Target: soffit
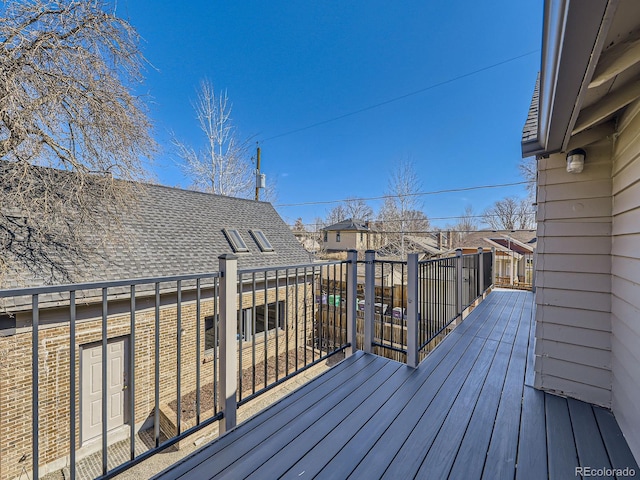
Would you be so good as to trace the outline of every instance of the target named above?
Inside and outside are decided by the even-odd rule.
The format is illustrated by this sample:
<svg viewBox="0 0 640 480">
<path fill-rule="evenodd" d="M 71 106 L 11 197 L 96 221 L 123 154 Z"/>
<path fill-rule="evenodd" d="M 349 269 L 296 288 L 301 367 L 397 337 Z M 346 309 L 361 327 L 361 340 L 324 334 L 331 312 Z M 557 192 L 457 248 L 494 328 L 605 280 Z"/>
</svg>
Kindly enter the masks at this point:
<svg viewBox="0 0 640 480">
<path fill-rule="evenodd" d="M 640 0 L 589 0 L 585 1 L 567 0 L 548 0 L 545 9 L 545 29 L 543 43 L 543 58 L 539 97 L 536 90 L 523 133 L 522 146 L 523 156 L 542 155 L 584 146 L 614 133 L 621 117 L 632 103 L 640 102 Z"/>
<path fill-rule="evenodd" d="M 575 135 L 611 121 L 616 121 L 633 101 L 640 97 L 640 3 L 636 0 L 619 0 L 605 38 L 603 47 L 590 77 L 585 79 L 585 87 L 579 106 L 579 114 L 570 134 Z"/>
</svg>

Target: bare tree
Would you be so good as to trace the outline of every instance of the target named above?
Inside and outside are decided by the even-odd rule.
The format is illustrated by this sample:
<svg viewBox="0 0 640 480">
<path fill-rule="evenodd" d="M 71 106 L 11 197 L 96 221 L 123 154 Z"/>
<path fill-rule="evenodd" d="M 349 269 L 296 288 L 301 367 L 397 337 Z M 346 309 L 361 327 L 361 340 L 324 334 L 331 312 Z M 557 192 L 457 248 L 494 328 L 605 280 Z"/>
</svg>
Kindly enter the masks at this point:
<svg viewBox="0 0 640 480">
<path fill-rule="evenodd" d="M 192 188 L 216 194 L 235 197 L 252 198 L 255 191 L 255 177 L 249 154 L 249 141 L 239 139 L 231 118 L 232 105 L 225 90 L 217 95 L 211 81 L 205 79 L 200 82 L 197 98 L 193 105 L 200 128 L 206 139 L 205 146 L 199 151 L 174 137 L 173 142 L 177 149 L 178 156 L 182 159 L 184 172 L 192 181 Z"/>
<path fill-rule="evenodd" d="M 412 162 L 406 159 L 402 159 L 396 165 L 389 178 L 387 197 L 379 213 L 378 217 L 387 241 L 397 243 L 401 254 L 405 253 L 404 242 L 405 231 L 426 231 L 430 228 L 428 219 L 422 211 L 422 203 L 417 195 L 422 187 Z"/>
<path fill-rule="evenodd" d="M 450 247 L 457 247 L 463 244 L 465 238 L 468 236 L 469 232 L 476 231 L 479 223 L 478 218 L 475 214 L 471 205 L 467 205 L 462 215 L 458 217 L 458 221 L 455 223 L 446 225 L 444 229 L 450 234 L 451 238 L 449 240 Z"/>
<path fill-rule="evenodd" d="M 535 201 L 537 180 L 537 162 L 536 158 L 532 156 L 521 159 L 519 166 L 520 173 L 527 182 L 527 192 L 531 202 Z"/>
<path fill-rule="evenodd" d="M 325 221 L 317 216 L 313 224 L 313 228 L 309 230 L 310 238 L 314 244 L 317 248 L 316 254 L 319 258 L 323 258 L 326 255 L 325 232 L 322 230 L 325 225 Z"/>
<path fill-rule="evenodd" d="M 292 231 L 296 233 L 305 233 L 306 231 L 305 225 L 304 225 L 302 217 L 298 217 L 295 222 L 295 223 L 292 228 Z"/>
<path fill-rule="evenodd" d="M 350 218 L 358 220 L 368 221 L 373 218 L 373 210 L 364 200 L 355 198 L 349 198 L 344 201 L 343 206 L 347 216 L 347 218 Z"/>
<path fill-rule="evenodd" d="M 131 207 L 133 183 L 115 179 L 134 180 L 145 178 L 141 160 L 150 155 L 156 147 L 151 135 L 151 126 L 140 98 L 131 92 L 142 80 L 143 58 L 139 49 L 139 39 L 135 29 L 100 0 L 30 0 L 4 2 L 0 10 L 0 175 L 0 242 L 6 253 L 0 260 L 0 271 L 7 266 L 7 260 L 49 280 L 68 277 L 74 263 L 80 261 L 96 248 L 95 240 L 112 230 L 119 211 Z M 83 241 L 85 232 L 95 233 L 90 243 Z"/>
<path fill-rule="evenodd" d="M 478 218 L 474 213 L 472 205 L 467 205 L 463 213 L 459 219 L 455 226 L 455 230 L 465 233 L 478 230 Z"/>
<path fill-rule="evenodd" d="M 493 206 L 487 209 L 483 215 L 484 222 L 490 226 L 490 228 L 497 230 L 503 230 L 528 229 L 533 228 L 535 221 L 533 212 L 532 212 L 529 200 L 525 199 L 519 199 L 515 197 L 507 197 L 503 199 L 496 201 Z"/>
<path fill-rule="evenodd" d="M 345 208 L 344 204 L 338 204 L 331 210 L 329 212 L 323 222 L 326 225 L 331 225 L 340 222 L 349 218 L 349 214 Z"/>
<path fill-rule="evenodd" d="M 431 227 L 430 222 L 428 218 L 425 213 L 419 210 L 409 210 L 403 215 L 404 222 L 403 220 L 405 231 L 411 234 L 420 236 L 425 234 L 429 231 Z"/>
<path fill-rule="evenodd" d="M 350 198 L 332 208 L 328 213 L 323 223 L 329 225 L 349 219 L 368 221 L 373 218 L 373 210 L 364 200 L 355 198 Z"/>
</svg>

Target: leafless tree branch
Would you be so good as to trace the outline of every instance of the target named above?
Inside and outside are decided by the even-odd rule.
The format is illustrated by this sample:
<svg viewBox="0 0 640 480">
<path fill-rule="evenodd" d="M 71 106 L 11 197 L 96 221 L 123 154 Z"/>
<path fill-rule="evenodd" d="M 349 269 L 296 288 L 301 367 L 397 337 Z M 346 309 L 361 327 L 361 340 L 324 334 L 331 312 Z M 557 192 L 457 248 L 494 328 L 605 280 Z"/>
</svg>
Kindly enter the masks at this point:
<svg viewBox="0 0 640 480">
<path fill-rule="evenodd" d="M 193 104 L 200 128 L 206 139 L 205 147 L 200 151 L 174 137 L 173 142 L 177 150 L 177 154 L 182 160 L 185 174 L 191 178 L 193 189 L 227 196 L 249 198 L 253 196 L 255 185 L 254 170 L 250 162 L 249 149 L 249 140 L 239 140 L 236 130 L 231 121 L 232 106 L 226 91 L 216 94 L 212 82 L 206 79 L 201 81 L 198 92 L 197 99 Z"/>
<path fill-rule="evenodd" d="M 401 159 L 396 164 L 389 178 L 387 195 L 391 195 L 385 201 L 378 214 L 378 220 L 386 237 L 386 242 L 397 244 L 402 256 L 406 253 L 404 237 L 406 232 L 428 231 L 430 227 L 430 222 L 422 210 L 423 206 L 416 193 L 421 192 L 421 184 L 412 162 L 407 159 Z"/>
<path fill-rule="evenodd" d="M 528 199 L 519 199 L 515 197 L 507 197 L 503 199 L 496 201 L 493 206 L 486 210 L 483 217 L 483 221 L 491 228 L 495 230 L 504 230 L 527 229 L 533 228 L 535 224 L 535 218 L 531 211 L 532 207 Z"/>
<path fill-rule="evenodd" d="M 103 233 L 97 237 L 105 238 L 117 223 L 117 211 L 131 207 L 135 194 L 132 181 L 146 178 L 142 160 L 156 149 L 145 107 L 140 97 L 132 93 L 142 80 L 143 59 L 136 30 L 124 20 L 116 16 L 108 3 L 100 0 L 11 0 L 0 5 L 0 152 L 2 185 L 0 189 L 0 239 L 12 261 L 49 280 L 60 278 L 68 280 L 74 263 L 96 251 L 95 238 L 87 245 L 86 232 Z"/>
</svg>

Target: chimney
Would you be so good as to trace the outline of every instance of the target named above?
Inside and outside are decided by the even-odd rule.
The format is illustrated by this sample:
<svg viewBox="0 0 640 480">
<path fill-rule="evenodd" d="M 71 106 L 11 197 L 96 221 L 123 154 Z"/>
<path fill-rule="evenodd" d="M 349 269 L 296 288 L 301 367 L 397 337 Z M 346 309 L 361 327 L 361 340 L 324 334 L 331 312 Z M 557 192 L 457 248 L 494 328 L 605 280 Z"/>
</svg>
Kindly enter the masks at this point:
<svg viewBox="0 0 640 480">
<path fill-rule="evenodd" d="M 450 249 L 454 248 L 453 247 L 453 237 L 452 232 L 453 231 L 449 230 L 447 232 L 447 240 L 448 244 L 447 248 Z"/>
<path fill-rule="evenodd" d="M 443 246 L 443 236 L 442 232 L 437 232 L 437 237 L 438 249 L 442 250 Z"/>
</svg>

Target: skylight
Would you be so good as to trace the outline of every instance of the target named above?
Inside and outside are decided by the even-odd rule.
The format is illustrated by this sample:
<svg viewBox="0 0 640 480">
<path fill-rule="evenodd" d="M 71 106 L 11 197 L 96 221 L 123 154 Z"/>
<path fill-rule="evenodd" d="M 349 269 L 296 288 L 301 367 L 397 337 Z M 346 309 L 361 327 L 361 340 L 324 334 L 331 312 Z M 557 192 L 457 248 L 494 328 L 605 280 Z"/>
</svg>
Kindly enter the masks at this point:
<svg viewBox="0 0 640 480">
<path fill-rule="evenodd" d="M 270 252 L 274 250 L 273 246 L 270 243 L 263 232 L 260 230 L 250 230 L 250 232 L 256 242 L 260 248 L 262 252 Z"/>
<path fill-rule="evenodd" d="M 247 252 L 249 251 L 247 246 L 237 229 L 223 229 L 223 231 L 232 248 L 236 253 L 241 252 Z"/>
</svg>

